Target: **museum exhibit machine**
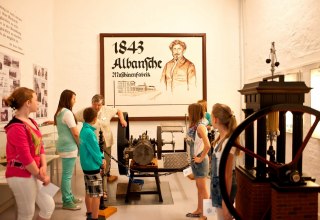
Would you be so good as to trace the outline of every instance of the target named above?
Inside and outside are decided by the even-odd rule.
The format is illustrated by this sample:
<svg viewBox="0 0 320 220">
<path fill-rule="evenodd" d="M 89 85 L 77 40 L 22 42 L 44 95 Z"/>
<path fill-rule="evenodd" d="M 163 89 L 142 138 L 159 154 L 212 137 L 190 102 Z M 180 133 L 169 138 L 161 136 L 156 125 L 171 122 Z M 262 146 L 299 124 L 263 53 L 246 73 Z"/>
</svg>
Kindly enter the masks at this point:
<svg viewBox="0 0 320 220">
<path fill-rule="evenodd" d="M 127 122 L 127 127 L 122 127 L 119 121 L 118 124 L 117 145 L 118 155 L 118 167 L 120 175 L 129 175 L 129 178 L 125 198 L 125 202 L 129 202 L 129 198 L 131 195 L 142 194 L 158 194 L 159 198 L 159 202 L 163 202 L 162 194 L 161 193 L 160 180 L 159 176 L 170 174 L 168 173 L 180 172 L 190 165 L 189 164 L 185 143 L 183 149 L 176 149 L 174 137 L 173 133 L 184 133 L 183 126 L 157 126 L 157 138 L 149 138 L 147 131 L 142 133 L 138 138 L 134 138 L 130 133 L 129 124 L 129 119 L 128 114 L 124 112 L 124 117 Z M 136 177 L 155 177 L 156 190 L 134 190 L 131 184 L 135 183 Z M 171 133 L 172 139 L 168 141 L 163 140 L 162 133 Z M 171 145 L 171 149 L 163 149 L 163 145 Z"/>
<path fill-rule="evenodd" d="M 226 188 L 226 182 L 224 176 L 220 175 L 222 195 L 229 210 L 235 218 L 244 220 L 253 219 L 317 219 L 319 186 L 313 178 L 304 173 L 302 165 L 303 153 L 320 119 L 320 112 L 304 105 L 304 95 L 309 92 L 311 88 L 307 87 L 304 82 L 299 81 L 293 82 L 286 82 L 283 75 L 274 75 L 274 69 L 280 64 L 276 59 L 274 44 L 272 42 L 270 57 L 265 61 L 271 64 L 271 70 L 272 76 L 265 78 L 261 81 L 247 84 L 239 91 L 245 97 L 246 108 L 243 110 L 246 118 L 236 129 L 230 137 L 222 154 L 219 172 L 225 174 L 227 157 L 232 147 L 238 148 L 244 156 L 244 164 L 236 167 L 237 192 L 235 201 L 235 205 L 231 204 Z M 287 121 L 286 116 L 287 111 L 292 113 L 292 134 L 286 132 Z M 303 131 L 304 120 L 309 117 L 314 119 L 308 131 Z M 243 137 L 242 144 L 236 144 L 235 139 L 239 136 Z M 292 142 L 289 147 L 287 142 Z M 292 141 L 288 140 L 292 136 Z"/>
</svg>

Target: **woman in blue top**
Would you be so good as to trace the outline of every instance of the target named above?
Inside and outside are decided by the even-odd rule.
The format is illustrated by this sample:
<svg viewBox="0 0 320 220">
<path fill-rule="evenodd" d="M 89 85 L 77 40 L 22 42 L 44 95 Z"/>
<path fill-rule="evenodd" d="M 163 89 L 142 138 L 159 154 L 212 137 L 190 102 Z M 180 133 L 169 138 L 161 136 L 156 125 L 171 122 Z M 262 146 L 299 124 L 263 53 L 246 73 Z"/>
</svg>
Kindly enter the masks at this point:
<svg viewBox="0 0 320 220">
<path fill-rule="evenodd" d="M 72 108 L 74 104 L 76 99 L 76 95 L 73 91 L 69 90 L 64 90 L 61 94 L 57 110 L 54 116 L 54 123 L 57 127 L 58 135 L 57 146 L 57 150 L 62 160 L 62 170 L 61 189 L 63 206 L 62 207 L 63 209 L 74 210 L 79 210 L 80 206 L 76 204 L 82 202 L 81 200 L 74 197 L 71 190 L 71 181 L 78 152 L 79 138 L 79 132 L 77 126 L 77 122 L 72 111 Z"/>
</svg>

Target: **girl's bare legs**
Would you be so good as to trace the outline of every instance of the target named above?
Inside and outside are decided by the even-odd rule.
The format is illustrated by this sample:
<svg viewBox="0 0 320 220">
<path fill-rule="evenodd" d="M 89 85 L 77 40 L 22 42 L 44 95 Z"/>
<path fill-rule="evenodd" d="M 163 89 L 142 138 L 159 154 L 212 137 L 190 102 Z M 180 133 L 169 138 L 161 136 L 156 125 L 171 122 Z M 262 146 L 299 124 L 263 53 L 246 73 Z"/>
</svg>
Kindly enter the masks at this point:
<svg viewBox="0 0 320 220">
<path fill-rule="evenodd" d="M 198 206 L 196 210 L 196 211 L 192 212 L 195 214 L 201 214 L 202 216 L 203 210 L 203 199 L 208 199 L 209 197 L 206 184 L 206 177 L 202 177 L 200 178 L 196 178 L 196 183 L 198 194 Z"/>
</svg>

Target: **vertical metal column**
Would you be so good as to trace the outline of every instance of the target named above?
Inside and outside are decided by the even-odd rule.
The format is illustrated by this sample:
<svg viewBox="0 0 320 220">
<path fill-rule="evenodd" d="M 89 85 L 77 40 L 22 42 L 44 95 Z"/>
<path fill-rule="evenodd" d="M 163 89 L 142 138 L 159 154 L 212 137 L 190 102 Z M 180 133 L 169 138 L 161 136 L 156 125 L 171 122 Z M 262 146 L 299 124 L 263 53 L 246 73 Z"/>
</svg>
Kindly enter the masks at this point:
<svg viewBox="0 0 320 220">
<path fill-rule="evenodd" d="M 294 158 L 297 152 L 302 144 L 303 136 L 303 121 L 302 112 L 292 112 L 293 116 L 293 123 L 292 142 L 292 158 Z M 297 164 L 297 169 L 301 174 L 302 172 L 302 154 L 301 157 Z"/>
<path fill-rule="evenodd" d="M 285 163 L 286 145 L 286 112 L 281 112 L 280 110 L 279 115 L 279 128 L 280 134 L 277 139 L 276 157 L 276 161 L 280 163 Z"/>
<path fill-rule="evenodd" d="M 266 158 L 266 152 L 267 146 L 266 137 L 267 139 L 266 130 L 266 117 L 264 116 L 257 120 L 257 154 L 262 157 L 265 158 Z M 266 178 L 266 164 L 260 161 L 257 161 L 257 171 L 256 175 L 258 179 L 262 179 Z"/>
<path fill-rule="evenodd" d="M 254 127 L 252 124 L 245 129 L 245 144 L 246 148 L 247 148 L 253 152 L 254 152 Z M 249 170 L 251 170 L 254 166 L 254 158 L 246 154 L 245 157 L 245 168 Z M 244 109 L 245 117 L 246 118 L 252 114 L 254 112 L 253 109 Z"/>
</svg>

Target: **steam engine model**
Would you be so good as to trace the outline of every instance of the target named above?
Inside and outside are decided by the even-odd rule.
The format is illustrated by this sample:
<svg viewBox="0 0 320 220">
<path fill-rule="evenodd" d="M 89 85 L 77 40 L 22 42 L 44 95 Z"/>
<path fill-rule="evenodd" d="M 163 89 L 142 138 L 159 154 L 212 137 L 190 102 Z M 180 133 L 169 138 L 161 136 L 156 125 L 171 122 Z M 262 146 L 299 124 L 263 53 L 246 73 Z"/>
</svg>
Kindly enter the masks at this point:
<svg viewBox="0 0 320 220">
<path fill-rule="evenodd" d="M 129 165 L 129 159 L 132 159 L 137 163 L 141 165 L 146 165 L 150 163 L 155 156 L 155 147 L 156 143 L 155 139 L 149 139 L 149 137 L 147 134 L 147 130 L 146 132 L 141 135 L 140 135 L 138 139 L 134 139 L 132 135 L 131 136 L 129 142 L 129 146 L 124 149 L 124 158 L 126 162 L 126 165 Z"/>
<path fill-rule="evenodd" d="M 306 157 L 303 158 L 303 152 L 306 148 L 307 144 L 320 120 L 320 112 L 304 105 L 305 94 L 312 90 L 302 81 L 285 81 L 285 75 L 274 75 L 274 67 L 278 67 L 280 63 L 276 60 L 274 42 L 272 42 L 271 53 L 266 62 L 271 64 L 272 77 L 267 77 L 260 81 L 246 84 L 239 92 L 245 96 L 246 107 L 244 111 L 246 119 L 238 126 L 230 136 L 222 153 L 219 168 L 219 173 L 225 173 L 228 158 L 233 147 L 244 155 L 244 164 L 238 164 L 235 169 L 235 173 L 237 185 L 237 191 L 235 201 L 231 201 L 224 174 L 219 176 L 222 198 L 233 217 L 238 220 L 251 219 L 317 219 L 318 211 L 318 195 L 320 188 L 313 177 L 308 175 L 303 168 L 303 159 L 307 162 Z M 304 129 L 305 119 L 314 117 L 314 121 L 310 125 L 310 129 Z M 287 122 L 292 123 L 292 134 L 287 132 Z M 293 117 L 288 121 L 285 115 L 290 112 Z M 244 142 L 237 142 L 239 137 L 244 137 Z"/>
<path fill-rule="evenodd" d="M 153 159 L 159 160 L 163 160 L 163 166 L 158 167 L 158 172 L 176 172 L 181 171 L 188 166 L 188 158 L 185 144 L 183 149 L 175 149 L 175 142 L 173 133 L 183 133 L 183 126 L 157 126 L 156 138 L 149 138 L 147 131 L 143 133 L 136 139 L 130 134 L 129 123 L 129 118 L 127 113 L 123 112 L 124 117 L 127 122 L 127 127 L 122 127 L 119 120 L 118 122 L 117 145 L 118 163 L 119 173 L 122 175 L 127 175 L 128 168 L 130 167 L 129 160 L 132 159 L 136 164 L 144 166 L 149 164 L 152 165 Z M 162 136 L 163 133 L 171 133 L 172 139 L 165 141 Z M 171 145 L 173 149 L 163 149 L 163 145 Z"/>
</svg>

